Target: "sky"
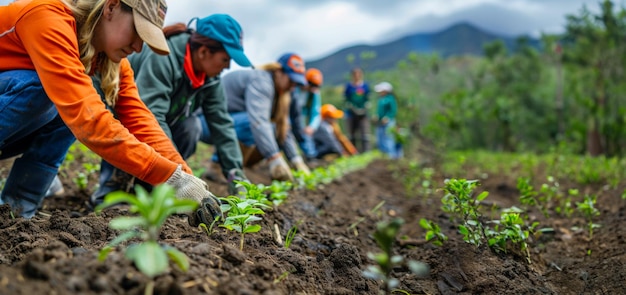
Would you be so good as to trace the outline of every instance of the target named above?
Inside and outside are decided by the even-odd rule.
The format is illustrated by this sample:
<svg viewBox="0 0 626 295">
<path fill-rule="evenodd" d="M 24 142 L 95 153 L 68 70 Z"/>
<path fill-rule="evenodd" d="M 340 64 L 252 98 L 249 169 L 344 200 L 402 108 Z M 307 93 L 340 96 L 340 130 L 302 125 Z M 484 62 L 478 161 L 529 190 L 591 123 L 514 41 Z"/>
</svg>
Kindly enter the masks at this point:
<svg viewBox="0 0 626 295">
<path fill-rule="evenodd" d="M 169 0 L 166 18 L 166 25 L 178 22 L 186 23 L 195 16 L 200 18 L 216 13 L 229 14 L 239 22 L 244 32 L 244 51 L 253 64 L 261 64 L 273 61 L 286 52 L 296 52 L 306 60 L 314 60 L 325 56 L 345 47 L 361 44 L 375 45 L 396 39 L 409 34 L 416 33 L 436 32 L 458 22 L 469 22 L 494 33 L 512 36 L 523 34 L 538 36 L 542 33 L 555 33 L 562 32 L 566 14 L 578 14 L 585 4 L 591 11 L 598 11 L 599 0 Z M 0 0 L 0 5 L 7 5 L 12 0 Z M 617 5 L 623 6 L 626 0 L 616 0 Z M 238 68 L 233 61 L 233 67 Z"/>
</svg>

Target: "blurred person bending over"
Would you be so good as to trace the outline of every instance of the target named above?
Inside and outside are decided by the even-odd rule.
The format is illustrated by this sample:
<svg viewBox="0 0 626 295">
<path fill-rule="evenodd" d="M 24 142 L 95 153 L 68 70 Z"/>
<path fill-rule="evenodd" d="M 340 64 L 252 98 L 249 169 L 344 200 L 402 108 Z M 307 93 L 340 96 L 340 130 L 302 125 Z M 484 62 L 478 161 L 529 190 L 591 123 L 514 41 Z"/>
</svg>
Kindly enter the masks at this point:
<svg viewBox="0 0 626 295">
<path fill-rule="evenodd" d="M 318 158 L 330 160 L 330 159 L 342 156 L 349 156 L 357 154 L 357 150 L 342 132 L 337 120 L 343 118 L 344 112 L 337 109 L 333 104 L 324 104 L 321 108 L 321 112 L 322 120 L 320 126 L 314 134 L 314 139 L 316 146 Z"/>
<path fill-rule="evenodd" d="M 175 145 L 185 161 L 194 154 L 202 131 L 202 123 L 209 126 L 212 136 L 212 143 L 220 157 L 222 169 L 225 177 L 230 180 L 228 186 L 230 194 L 237 195 L 237 187 L 233 180 L 248 181 L 243 172 L 242 156 L 238 145 L 233 123 L 226 109 L 226 103 L 219 75 L 222 71 L 230 67 L 231 57 L 238 65 L 247 67 L 252 65 L 243 52 L 242 41 L 242 29 L 236 20 L 226 14 L 214 14 L 201 19 L 195 18 L 189 22 L 197 21 L 195 31 L 182 23 L 174 24 L 163 29 L 171 53 L 166 56 L 159 55 L 145 47 L 142 52 L 129 56 L 141 98 L 155 116 L 160 126 Z M 129 177 L 125 177 L 125 173 L 103 160 L 101 168 L 100 187 L 91 197 L 92 204 L 96 205 L 102 202 L 106 194 L 124 188 Z M 204 122 L 194 113 L 194 109 L 202 113 Z"/>
<path fill-rule="evenodd" d="M 249 167 L 255 165 L 264 159 L 268 161 L 271 178 L 275 180 L 292 180 L 293 176 L 290 169 L 281 152 L 283 150 L 286 157 L 295 169 L 309 173 L 309 169 L 298 152 L 289 124 L 289 110 L 291 99 L 290 93 L 296 85 L 305 85 L 305 65 L 300 56 L 292 53 L 286 53 L 275 62 L 264 65 L 252 70 L 240 70 L 227 73 L 222 78 L 222 83 L 227 101 L 228 111 L 234 120 L 235 128 L 244 159 L 244 166 Z M 204 143 L 210 137 L 209 130 L 204 129 L 204 133 L 201 139 Z"/>
<path fill-rule="evenodd" d="M 290 117 L 292 125 L 292 130 L 295 138 L 308 161 L 310 161 L 315 158 L 317 154 L 313 137 L 313 135 L 319 126 L 321 121 L 320 111 L 321 105 L 321 99 L 320 88 L 323 83 L 323 76 L 321 71 L 314 68 L 306 70 L 305 77 L 307 81 L 307 85 L 300 87 L 296 87 L 292 96 L 292 102 L 290 108 Z"/>
<path fill-rule="evenodd" d="M 174 187 L 178 198 L 194 200 L 201 205 L 200 210 L 190 214 L 189 223 L 193 225 L 208 221 L 221 214 L 219 202 L 209 191 L 206 183 L 193 175 L 191 170 L 160 127 L 152 114 L 139 97 L 127 56 L 132 53 L 141 51 L 144 40 L 157 54 L 168 54 L 169 50 L 161 29 L 167 8 L 163 0 L 78 0 L 72 1 L 50 0 L 18 0 L 0 8 L 0 102 L 3 106 L 0 110 L 0 157 L 4 159 L 20 155 L 14 162 L 0 197 L 0 203 L 9 204 L 15 212 L 26 218 L 33 217 L 73 142 L 77 139 L 111 164 L 152 185 L 166 183 Z M 97 93 L 90 76 L 100 76 L 103 98 Z M 107 106 L 114 110 L 115 115 L 107 110 Z"/>
<path fill-rule="evenodd" d="M 355 146 L 357 146 L 360 152 L 365 152 L 370 150 L 370 124 L 368 116 L 368 110 L 370 105 L 369 100 L 369 86 L 363 79 L 363 71 L 359 68 L 354 68 L 351 72 L 351 81 L 346 84 L 344 93 L 346 112 L 346 120 L 350 139 Z"/>
</svg>

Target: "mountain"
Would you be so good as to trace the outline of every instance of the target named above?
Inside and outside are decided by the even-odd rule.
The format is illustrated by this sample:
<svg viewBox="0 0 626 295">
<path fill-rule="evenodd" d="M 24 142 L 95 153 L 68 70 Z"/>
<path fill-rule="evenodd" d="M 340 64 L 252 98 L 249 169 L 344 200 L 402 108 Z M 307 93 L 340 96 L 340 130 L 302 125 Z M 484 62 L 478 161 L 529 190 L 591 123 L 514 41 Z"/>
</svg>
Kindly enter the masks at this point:
<svg viewBox="0 0 626 295">
<path fill-rule="evenodd" d="M 324 72 L 325 85 L 335 85 L 344 83 L 350 69 L 356 66 L 360 66 L 366 71 L 384 70 L 394 68 L 400 60 L 405 59 L 411 51 L 424 54 L 438 53 L 441 58 L 462 55 L 483 55 L 483 44 L 498 40 L 502 40 L 510 51 L 514 51 L 517 37 L 510 37 L 494 34 L 481 29 L 469 23 L 459 23 L 441 31 L 430 33 L 416 33 L 387 43 L 376 45 L 357 45 L 342 49 L 325 57 L 316 60 L 306 61 L 307 68 L 317 68 Z M 375 58 L 361 60 L 360 55 L 365 52 L 375 52 Z M 540 47 L 540 40 L 528 37 L 530 45 L 536 48 Z M 348 62 L 348 55 L 355 56 L 352 64 Z"/>
</svg>

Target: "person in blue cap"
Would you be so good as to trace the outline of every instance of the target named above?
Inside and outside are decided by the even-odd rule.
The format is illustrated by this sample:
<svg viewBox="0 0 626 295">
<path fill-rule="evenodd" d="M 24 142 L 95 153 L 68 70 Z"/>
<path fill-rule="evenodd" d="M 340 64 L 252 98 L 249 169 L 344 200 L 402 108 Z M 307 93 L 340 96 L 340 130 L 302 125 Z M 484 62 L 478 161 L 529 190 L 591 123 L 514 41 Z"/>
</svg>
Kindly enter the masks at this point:
<svg viewBox="0 0 626 295">
<path fill-rule="evenodd" d="M 228 111 L 234 120 L 235 128 L 244 159 L 244 166 L 249 167 L 255 165 L 265 158 L 269 167 L 271 178 L 275 180 L 294 180 L 289 166 L 285 160 L 281 151 L 295 169 L 307 173 L 311 172 L 298 152 L 297 146 L 290 128 L 289 111 L 292 90 L 298 85 L 306 85 L 305 72 L 305 63 L 299 55 L 292 53 L 285 53 L 277 61 L 263 65 L 253 70 L 241 70 L 229 72 L 222 77 L 222 83 L 225 93 Z M 213 136 L 213 129 L 205 129 L 201 140 L 204 141 Z"/>
<path fill-rule="evenodd" d="M 225 69 L 229 69 L 231 59 L 243 67 L 250 67 L 251 63 L 243 51 L 242 29 L 238 22 L 227 14 L 215 14 L 202 18 L 193 18 L 188 25 L 179 23 L 163 28 L 171 54 L 165 56 L 159 55 L 147 48 L 128 57 L 134 71 L 136 83 L 141 98 L 154 115 L 161 127 L 173 142 L 181 155 L 186 160 L 195 153 L 204 123 L 211 132 L 211 142 L 215 147 L 224 176 L 228 179 L 228 192 L 237 196 L 244 187 L 236 186 L 235 180 L 248 181 L 243 171 L 243 161 L 232 119 L 228 114 L 220 74 Z M 133 182 L 130 176 L 103 160 L 101 167 L 100 182 L 99 188 L 91 197 L 92 206 L 102 202 L 106 194 L 116 190 L 129 190 Z M 203 113 L 203 123 L 194 112 Z M 197 25 L 195 30 L 189 27 L 195 19 Z"/>
</svg>

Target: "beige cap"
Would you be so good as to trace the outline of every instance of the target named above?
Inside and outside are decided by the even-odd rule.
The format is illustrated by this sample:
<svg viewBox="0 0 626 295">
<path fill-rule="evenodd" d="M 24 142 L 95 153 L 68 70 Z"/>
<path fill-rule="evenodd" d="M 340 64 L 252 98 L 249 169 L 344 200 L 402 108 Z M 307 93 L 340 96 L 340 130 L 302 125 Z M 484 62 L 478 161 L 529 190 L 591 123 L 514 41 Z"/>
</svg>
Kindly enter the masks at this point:
<svg viewBox="0 0 626 295">
<path fill-rule="evenodd" d="M 140 37 L 152 50 L 158 54 L 165 55 L 169 54 L 169 48 L 162 30 L 167 9 L 167 5 L 164 0 L 121 0 L 132 8 L 133 8 L 133 14 L 135 27 L 137 32 Z"/>
</svg>

